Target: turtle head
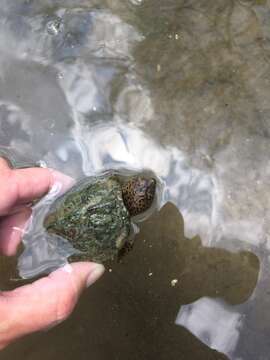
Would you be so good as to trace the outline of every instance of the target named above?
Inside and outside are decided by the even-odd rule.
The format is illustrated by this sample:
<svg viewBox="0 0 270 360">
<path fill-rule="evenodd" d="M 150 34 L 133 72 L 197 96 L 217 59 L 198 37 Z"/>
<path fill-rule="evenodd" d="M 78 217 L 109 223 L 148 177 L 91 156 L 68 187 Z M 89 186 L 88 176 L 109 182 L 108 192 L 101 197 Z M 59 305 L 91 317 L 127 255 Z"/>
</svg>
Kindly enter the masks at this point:
<svg viewBox="0 0 270 360">
<path fill-rule="evenodd" d="M 153 178 L 149 178 L 141 176 L 135 176 L 122 185 L 122 194 L 124 203 L 131 216 L 135 216 L 140 214 L 144 212 L 151 207 L 155 196 L 156 188 L 156 180 Z"/>
</svg>

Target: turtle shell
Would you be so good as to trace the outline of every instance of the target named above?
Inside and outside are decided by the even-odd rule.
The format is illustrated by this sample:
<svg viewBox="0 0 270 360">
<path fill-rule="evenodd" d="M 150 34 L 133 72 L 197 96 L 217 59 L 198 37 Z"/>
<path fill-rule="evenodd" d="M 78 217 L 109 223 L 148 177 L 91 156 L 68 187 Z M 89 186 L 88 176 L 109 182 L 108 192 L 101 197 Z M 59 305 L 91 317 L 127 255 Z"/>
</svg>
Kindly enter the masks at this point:
<svg viewBox="0 0 270 360">
<path fill-rule="evenodd" d="M 90 260 L 102 262 L 114 258 L 127 243 L 131 228 L 131 222 L 129 213 L 123 201 L 121 186 L 116 176 L 112 175 L 108 175 L 94 178 L 93 177 L 87 178 L 72 188 L 54 203 L 44 221 L 44 226 L 48 232 L 62 237 L 70 241 L 74 248 L 80 251 L 83 257 Z"/>
</svg>

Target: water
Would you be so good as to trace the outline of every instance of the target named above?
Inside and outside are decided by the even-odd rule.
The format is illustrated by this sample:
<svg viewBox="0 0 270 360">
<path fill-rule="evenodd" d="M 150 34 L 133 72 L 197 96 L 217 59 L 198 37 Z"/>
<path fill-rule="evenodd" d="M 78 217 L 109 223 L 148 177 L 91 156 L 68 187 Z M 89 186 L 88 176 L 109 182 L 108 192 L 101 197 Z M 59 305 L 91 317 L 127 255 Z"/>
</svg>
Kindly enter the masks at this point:
<svg viewBox="0 0 270 360">
<path fill-rule="evenodd" d="M 123 261 L 85 293 L 74 313 L 67 322 L 48 332 L 30 336 L 12 345 L 1 354 L 3 359 L 71 359 L 75 357 L 99 359 L 204 359 L 261 360 L 269 358 L 269 247 L 269 155 L 270 35 L 269 31 L 270 1 L 211 0 L 198 2 L 194 0 L 90 1 L 83 0 L 31 1 L 2 0 L 0 14 L 0 151 L 10 155 L 20 164 L 34 164 L 38 162 L 56 168 L 77 179 L 113 167 L 126 167 L 139 170 L 147 168 L 155 172 L 165 184 L 164 195 L 161 205 L 172 202 L 143 224 L 134 249 Z M 175 286 L 170 282 L 178 280 Z"/>
</svg>

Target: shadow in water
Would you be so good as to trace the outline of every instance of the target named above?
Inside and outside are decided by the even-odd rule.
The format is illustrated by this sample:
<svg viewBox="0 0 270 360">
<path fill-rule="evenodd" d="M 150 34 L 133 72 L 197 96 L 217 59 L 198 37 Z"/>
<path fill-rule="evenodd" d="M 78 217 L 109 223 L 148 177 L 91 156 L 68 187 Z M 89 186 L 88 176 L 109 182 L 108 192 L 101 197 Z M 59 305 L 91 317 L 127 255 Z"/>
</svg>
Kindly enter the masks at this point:
<svg viewBox="0 0 270 360">
<path fill-rule="evenodd" d="M 111 272 L 107 272 L 104 277 L 85 293 L 75 311 L 69 320 L 47 333 L 33 335 L 6 349 L 3 353 L 6 359 L 47 359 L 74 359 L 75 355 L 82 359 L 109 360 L 136 359 L 160 360 L 165 359 L 189 360 L 228 359 L 224 355 L 207 347 L 185 329 L 175 324 L 177 314 L 181 305 L 193 302 L 202 297 L 219 297 L 231 304 L 238 304 L 247 300 L 256 286 L 259 269 L 259 260 L 254 254 L 247 252 L 233 253 L 220 249 L 202 247 L 200 238 L 188 239 L 184 238 L 184 226 L 182 217 L 175 206 L 169 203 L 141 225 L 141 230 L 136 239 L 134 249 L 118 264 L 114 264 Z M 177 283 L 173 287 L 171 281 L 178 278 Z"/>
</svg>

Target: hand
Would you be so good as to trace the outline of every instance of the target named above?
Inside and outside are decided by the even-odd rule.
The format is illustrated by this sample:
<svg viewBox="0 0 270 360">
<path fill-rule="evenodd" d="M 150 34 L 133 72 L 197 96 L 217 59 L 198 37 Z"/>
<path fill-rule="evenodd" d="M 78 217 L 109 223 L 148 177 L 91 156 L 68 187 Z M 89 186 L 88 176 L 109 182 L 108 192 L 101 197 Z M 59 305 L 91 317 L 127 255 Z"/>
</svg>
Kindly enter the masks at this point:
<svg viewBox="0 0 270 360">
<path fill-rule="evenodd" d="M 99 264 L 84 262 L 67 265 L 53 272 L 49 275 L 29 285 L 23 286 L 12 291 L 0 292 L 0 350 L 16 339 L 24 335 L 56 325 L 68 317 L 72 311 L 83 289 L 94 283 L 104 273 L 104 267 Z M 50 169 L 40 168 L 18 169 L 11 169 L 6 161 L 0 157 L 0 253 L 7 256 L 14 255 L 20 242 L 23 231 L 31 213 L 31 209 L 27 204 L 47 193 L 55 182 L 61 182 L 66 188 L 71 179 L 64 175 Z"/>
</svg>

